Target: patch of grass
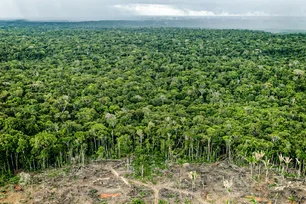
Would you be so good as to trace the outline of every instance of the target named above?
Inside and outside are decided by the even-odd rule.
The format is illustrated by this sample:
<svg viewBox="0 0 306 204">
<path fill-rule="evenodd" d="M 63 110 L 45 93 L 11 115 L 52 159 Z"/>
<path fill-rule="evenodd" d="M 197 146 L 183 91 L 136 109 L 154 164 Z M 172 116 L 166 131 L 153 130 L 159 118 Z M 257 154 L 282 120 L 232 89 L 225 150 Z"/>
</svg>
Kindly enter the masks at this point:
<svg viewBox="0 0 306 204">
<path fill-rule="evenodd" d="M 148 194 L 144 191 L 140 191 L 139 194 L 141 198 L 143 198 Z"/>
<path fill-rule="evenodd" d="M 248 200 L 253 204 L 257 204 L 257 202 L 255 196 L 254 195 L 249 197 L 248 196 Z"/>
<path fill-rule="evenodd" d="M 15 177 L 10 178 L 8 182 L 10 184 L 18 184 L 20 179 L 18 176 L 13 176 Z"/>
<path fill-rule="evenodd" d="M 184 202 L 184 204 L 193 204 L 191 201 L 186 198 Z"/>
<path fill-rule="evenodd" d="M 58 170 L 53 170 L 48 172 L 47 175 L 49 178 L 56 178 L 62 174 L 65 174 L 63 169 L 56 169 Z"/>
<path fill-rule="evenodd" d="M 276 183 L 272 183 L 267 186 L 270 188 L 272 188 L 277 186 L 277 184 Z"/>
<path fill-rule="evenodd" d="M 95 189 L 90 189 L 88 193 L 89 196 L 92 197 L 96 197 L 96 193 L 99 192 Z"/>
<path fill-rule="evenodd" d="M 296 199 L 294 195 L 290 195 L 288 199 L 289 203 L 291 204 L 295 204 L 295 201 Z"/>
<path fill-rule="evenodd" d="M 163 200 L 159 200 L 158 203 L 159 204 L 169 204 L 169 202 Z"/>
<path fill-rule="evenodd" d="M 64 169 L 63 167 L 63 171 L 66 173 L 69 173 L 71 171 L 71 167 L 66 167 Z"/>
<path fill-rule="evenodd" d="M 179 204 L 177 203 L 182 203 L 182 201 L 178 198 L 173 202 L 175 203 Z"/>
<path fill-rule="evenodd" d="M 297 174 L 293 173 L 289 173 L 285 174 L 285 177 L 290 178 L 296 178 L 297 176 Z"/>
<path fill-rule="evenodd" d="M 144 201 L 137 198 L 138 199 L 135 199 L 129 203 L 127 204 L 145 204 L 145 202 Z"/>
<path fill-rule="evenodd" d="M 94 194 L 98 192 L 96 189 L 91 189 L 90 191 L 89 189 L 89 194 Z"/>
<path fill-rule="evenodd" d="M 7 196 L 5 193 L 1 193 L 0 195 L 0 199 L 4 199 L 8 197 Z"/>
</svg>

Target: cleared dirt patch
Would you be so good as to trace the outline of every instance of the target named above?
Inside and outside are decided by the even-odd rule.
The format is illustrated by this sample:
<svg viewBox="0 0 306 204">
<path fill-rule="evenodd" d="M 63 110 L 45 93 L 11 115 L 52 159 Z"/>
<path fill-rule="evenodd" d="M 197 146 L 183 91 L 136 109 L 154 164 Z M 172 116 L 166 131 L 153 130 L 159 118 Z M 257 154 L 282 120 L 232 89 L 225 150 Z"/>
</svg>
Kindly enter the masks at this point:
<svg viewBox="0 0 306 204">
<path fill-rule="evenodd" d="M 249 169 L 235 166 L 226 162 L 220 162 L 213 164 L 189 164 L 181 167 L 177 165 L 173 165 L 166 169 L 161 169 L 159 174 L 154 177 L 152 182 L 136 180 L 125 171 L 125 166 L 124 161 L 109 162 L 101 161 L 101 162 L 90 164 L 84 167 L 78 166 L 59 169 L 49 170 L 44 173 L 36 174 L 31 176 L 31 184 L 22 187 L 22 192 L 12 186 L 7 186 L 1 190 L 0 203 L 6 203 L 53 204 L 57 203 L 64 204 L 77 203 L 84 204 L 88 203 L 92 204 L 99 203 L 131 203 L 136 200 L 146 203 L 152 203 L 157 204 L 163 201 L 167 203 L 217 203 L 270 203 L 277 204 L 290 203 L 302 204 L 306 203 L 306 189 L 305 180 L 301 179 L 283 179 L 282 176 L 275 173 L 270 173 L 268 181 L 263 177 L 266 175 L 259 175 L 255 178 L 251 178 Z M 197 176 L 193 184 L 189 173 L 193 171 L 197 172 Z"/>
</svg>

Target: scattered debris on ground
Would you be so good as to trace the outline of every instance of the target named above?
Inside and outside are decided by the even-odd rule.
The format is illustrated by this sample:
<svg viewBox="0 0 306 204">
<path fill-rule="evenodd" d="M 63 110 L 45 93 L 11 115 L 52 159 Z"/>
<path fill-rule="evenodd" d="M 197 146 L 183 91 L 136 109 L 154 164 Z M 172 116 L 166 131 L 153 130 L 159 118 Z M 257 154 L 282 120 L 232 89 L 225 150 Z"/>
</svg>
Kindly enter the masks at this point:
<svg viewBox="0 0 306 204">
<path fill-rule="evenodd" d="M 154 177 L 152 181 L 143 181 L 135 179 L 127 173 L 124 161 L 100 161 L 83 167 L 79 166 L 49 170 L 43 173 L 33 174 L 27 174 L 23 173 L 21 181 L 19 185 L 7 186 L 2 188 L 0 192 L 0 203 L 56 204 L 63 204 L 78 203 L 83 204 L 116 203 L 138 203 L 135 201 L 143 201 L 143 203 L 193 203 L 197 204 L 214 203 L 249 203 L 282 204 L 286 203 L 295 204 L 302 204 L 306 203 L 306 184 L 304 179 L 284 179 L 283 176 L 270 172 L 268 180 L 264 175 L 251 178 L 249 169 L 240 167 L 224 162 L 220 162 L 213 164 L 185 164 L 181 166 L 175 165 L 170 165 L 168 169 L 160 170 L 160 173 Z"/>
</svg>

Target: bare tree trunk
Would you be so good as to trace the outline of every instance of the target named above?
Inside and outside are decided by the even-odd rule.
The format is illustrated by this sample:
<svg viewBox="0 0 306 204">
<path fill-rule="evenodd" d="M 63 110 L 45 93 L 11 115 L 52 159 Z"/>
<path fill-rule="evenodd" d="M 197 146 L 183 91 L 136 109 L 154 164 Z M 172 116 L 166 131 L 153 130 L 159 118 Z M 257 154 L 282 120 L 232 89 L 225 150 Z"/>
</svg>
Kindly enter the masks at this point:
<svg viewBox="0 0 306 204">
<path fill-rule="evenodd" d="M 211 149 L 210 144 L 211 140 L 209 138 L 208 142 L 207 151 L 207 160 L 209 163 L 210 159 Z"/>
<path fill-rule="evenodd" d="M 126 160 L 127 171 L 129 174 L 130 166 L 129 155 Z"/>
<path fill-rule="evenodd" d="M 268 183 L 269 177 L 269 167 L 267 165 L 266 170 L 266 180 L 265 178 L 266 183 Z"/>
<path fill-rule="evenodd" d="M 36 170 L 35 161 L 33 158 L 33 164 L 34 172 Z"/>
<path fill-rule="evenodd" d="M 194 159 L 194 145 L 192 140 L 192 153 L 191 151 L 192 157 L 192 162 Z"/>
<path fill-rule="evenodd" d="M 18 153 L 16 153 L 15 156 L 15 163 L 16 169 L 18 172 L 19 167 L 18 166 Z"/>
<path fill-rule="evenodd" d="M 144 175 L 144 165 L 142 163 L 141 168 L 141 175 L 143 181 Z"/>
<path fill-rule="evenodd" d="M 10 154 L 11 162 L 11 163 L 13 170 L 15 170 L 14 159 L 13 158 L 13 154 Z"/>
<path fill-rule="evenodd" d="M 94 143 L 95 153 L 97 150 L 97 142 L 95 137 L 92 139 L 94 139 Z"/>
<path fill-rule="evenodd" d="M 112 145 L 111 143 L 112 149 L 114 144 L 115 144 L 114 139 L 114 133 L 113 128 L 111 133 L 112 139 Z"/>
<path fill-rule="evenodd" d="M 118 142 L 118 156 L 119 160 L 121 157 L 120 144 L 120 142 Z"/>
</svg>

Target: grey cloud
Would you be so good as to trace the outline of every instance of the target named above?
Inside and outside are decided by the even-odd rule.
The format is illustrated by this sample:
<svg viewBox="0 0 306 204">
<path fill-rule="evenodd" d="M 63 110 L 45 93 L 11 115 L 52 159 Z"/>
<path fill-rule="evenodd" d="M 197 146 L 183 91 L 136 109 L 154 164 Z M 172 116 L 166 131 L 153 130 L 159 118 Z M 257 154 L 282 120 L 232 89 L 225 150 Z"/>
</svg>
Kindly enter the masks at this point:
<svg viewBox="0 0 306 204">
<path fill-rule="evenodd" d="M 187 9 L 197 11 L 209 11 L 217 13 L 232 13 L 237 14 L 241 13 L 258 12 L 268 13 L 274 15 L 292 15 L 305 16 L 305 10 L 306 4 L 305 0 L 225 0 L 0 0 L 0 18 L 14 18 L 37 19 L 73 20 L 89 20 L 112 19 L 126 19 L 134 15 L 133 13 L 114 8 L 114 5 L 145 4 L 156 4 L 167 5 L 177 9 Z"/>
</svg>

